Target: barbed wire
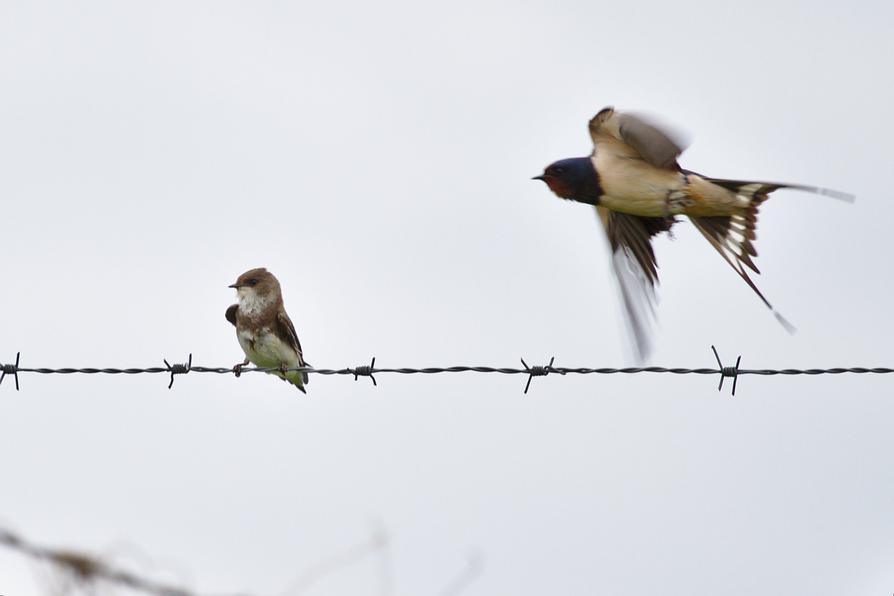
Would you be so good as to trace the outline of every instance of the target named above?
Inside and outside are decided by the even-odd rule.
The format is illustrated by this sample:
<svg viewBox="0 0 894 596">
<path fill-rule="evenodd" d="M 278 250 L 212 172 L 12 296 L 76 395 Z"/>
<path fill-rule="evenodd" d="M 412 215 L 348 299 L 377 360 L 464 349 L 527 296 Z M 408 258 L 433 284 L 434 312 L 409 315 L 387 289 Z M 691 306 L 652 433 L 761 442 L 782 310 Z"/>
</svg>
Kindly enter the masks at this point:
<svg viewBox="0 0 894 596">
<path fill-rule="evenodd" d="M 554 366 L 555 357 L 551 358 L 549 364 L 530 366 L 521 358 L 522 367 L 459 366 L 414 368 L 410 367 L 375 367 L 375 356 L 368 365 L 340 368 L 315 368 L 310 366 L 286 368 L 268 367 L 210 367 L 194 365 L 191 353 L 186 363 L 171 364 L 164 358 L 164 367 L 128 368 L 97 368 L 93 367 L 71 368 L 24 367 L 20 365 L 21 353 L 17 353 L 15 363 L 9 364 L 0 364 L 0 385 L 8 374 L 14 376 L 16 391 L 20 388 L 18 374 L 23 373 L 52 374 L 109 374 L 114 375 L 157 374 L 164 373 L 170 375 L 169 390 L 173 385 L 175 376 L 190 373 L 232 374 L 237 377 L 242 373 L 274 373 L 297 372 L 324 375 L 353 375 L 355 381 L 362 377 L 369 377 L 375 387 L 377 383 L 375 374 L 393 374 L 490 373 L 528 376 L 524 392 L 528 393 L 533 378 L 553 374 L 565 375 L 572 374 L 588 375 L 633 374 L 648 373 L 682 375 L 720 375 L 718 390 L 722 389 L 724 380 L 730 377 L 733 381 L 731 394 L 735 395 L 738 377 L 742 375 L 760 375 L 765 376 L 788 375 L 889 374 L 894 373 L 894 368 L 882 367 L 858 367 L 758 369 L 740 369 L 741 355 L 737 358 L 735 366 L 724 366 L 715 347 L 711 346 L 718 368 L 705 367 L 701 368 L 651 366 L 641 367 L 602 367 L 598 368 Z"/>
</svg>

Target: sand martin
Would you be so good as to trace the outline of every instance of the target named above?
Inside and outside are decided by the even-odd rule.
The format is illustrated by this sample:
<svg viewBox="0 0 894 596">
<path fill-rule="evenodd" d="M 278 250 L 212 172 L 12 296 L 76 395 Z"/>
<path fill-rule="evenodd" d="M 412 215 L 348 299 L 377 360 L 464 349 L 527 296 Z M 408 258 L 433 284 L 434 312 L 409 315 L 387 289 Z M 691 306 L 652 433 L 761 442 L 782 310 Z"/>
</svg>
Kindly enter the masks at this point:
<svg viewBox="0 0 894 596">
<path fill-rule="evenodd" d="M 308 373 L 292 371 L 286 373 L 286 369 L 307 366 L 295 328 L 284 308 L 280 285 L 276 277 L 264 268 L 256 268 L 243 273 L 231 287 L 236 289 L 239 302 L 230 306 L 226 311 L 225 318 L 236 327 L 238 341 L 246 356 L 243 362 L 234 366 L 234 370 L 238 375 L 242 367 L 250 362 L 260 367 L 276 367 L 282 370 L 273 373 L 294 385 L 303 392 L 308 381 Z"/>
<path fill-rule="evenodd" d="M 747 269 L 759 273 L 753 261 L 758 209 L 774 190 L 790 188 L 853 201 L 853 195 L 811 186 L 711 178 L 681 168 L 676 160 L 684 149 L 683 143 L 645 118 L 605 107 L 589 121 L 589 132 L 595 148 L 590 156 L 560 160 L 548 166 L 536 179 L 544 181 L 558 197 L 594 205 L 611 247 L 614 273 L 618 280 L 629 328 L 632 333 L 638 358 L 643 360 L 649 353 L 649 332 L 654 313 L 654 289 L 658 280 L 656 259 L 651 244 L 651 237 L 671 229 L 678 215 L 686 215 L 701 233 L 757 295 L 787 329 L 794 329 L 771 305 L 749 276 Z"/>
</svg>

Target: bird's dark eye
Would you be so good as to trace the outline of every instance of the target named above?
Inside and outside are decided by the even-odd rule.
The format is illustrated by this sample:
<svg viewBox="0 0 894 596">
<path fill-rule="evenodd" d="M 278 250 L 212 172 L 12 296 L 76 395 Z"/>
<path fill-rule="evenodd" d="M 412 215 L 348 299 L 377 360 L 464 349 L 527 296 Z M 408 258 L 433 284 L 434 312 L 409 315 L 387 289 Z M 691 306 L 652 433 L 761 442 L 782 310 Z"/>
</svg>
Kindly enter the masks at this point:
<svg viewBox="0 0 894 596">
<path fill-rule="evenodd" d="M 565 172 L 563 167 L 556 167 L 554 168 L 553 169 L 553 173 L 557 175 L 560 175 Z"/>
<path fill-rule="evenodd" d="M 248 280 L 247 284 L 252 287 L 257 285 L 258 281 L 257 279 L 251 279 L 249 280 Z"/>
</svg>

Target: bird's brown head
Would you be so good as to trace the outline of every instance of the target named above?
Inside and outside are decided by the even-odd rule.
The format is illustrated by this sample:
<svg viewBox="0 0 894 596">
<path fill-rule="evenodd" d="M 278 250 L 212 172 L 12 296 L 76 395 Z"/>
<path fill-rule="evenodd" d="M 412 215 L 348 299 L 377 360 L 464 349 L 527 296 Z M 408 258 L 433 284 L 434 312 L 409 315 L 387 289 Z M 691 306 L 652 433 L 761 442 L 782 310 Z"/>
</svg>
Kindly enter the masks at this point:
<svg viewBox="0 0 894 596">
<path fill-rule="evenodd" d="M 241 303 L 247 300 L 250 302 L 268 302 L 280 299 L 281 295 L 280 285 L 276 277 L 264 268 L 256 268 L 245 272 L 239 276 L 235 283 L 228 286 L 236 289 Z"/>
<path fill-rule="evenodd" d="M 532 178 L 545 182 L 552 192 L 561 198 L 593 203 L 598 200 L 600 194 L 598 177 L 590 158 L 569 158 L 552 163 L 544 170 L 543 174 Z"/>
</svg>

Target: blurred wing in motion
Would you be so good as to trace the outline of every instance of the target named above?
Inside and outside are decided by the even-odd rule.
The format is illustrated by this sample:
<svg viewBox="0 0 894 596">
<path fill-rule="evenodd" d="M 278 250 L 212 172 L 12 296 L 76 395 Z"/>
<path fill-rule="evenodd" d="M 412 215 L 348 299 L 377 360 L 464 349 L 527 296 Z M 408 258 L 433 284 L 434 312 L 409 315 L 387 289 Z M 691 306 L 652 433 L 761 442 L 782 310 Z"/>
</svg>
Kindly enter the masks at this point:
<svg viewBox="0 0 894 596">
<path fill-rule="evenodd" d="M 602 207 L 595 207 L 604 229 L 612 251 L 612 266 L 619 288 L 625 312 L 626 325 L 632 337 L 635 354 L 638 361 L 646 360 L 651 350 L 651 333 L 655 318 L 654 307 L 656 300 L 655 287 L 658 280 L 656 259 L 651 244 L 652 236 L 670 229 L 675 219 L 640 217 L 612 211 Z"/>
<path fill-rule="evenodd" d="M 678 136 L 649 121 L 649 119 L 639 115 L 615 112 L 613 108 L 607 107 L 591 119 L 589 126 L 591 137 L 596 145 L 614 140 L 622 142 L 635 152 L 642 160 L 657 168 L 677 170 L 679 167 L 676 160 L 685 148 L 685 144 Z"/>
</svg>

